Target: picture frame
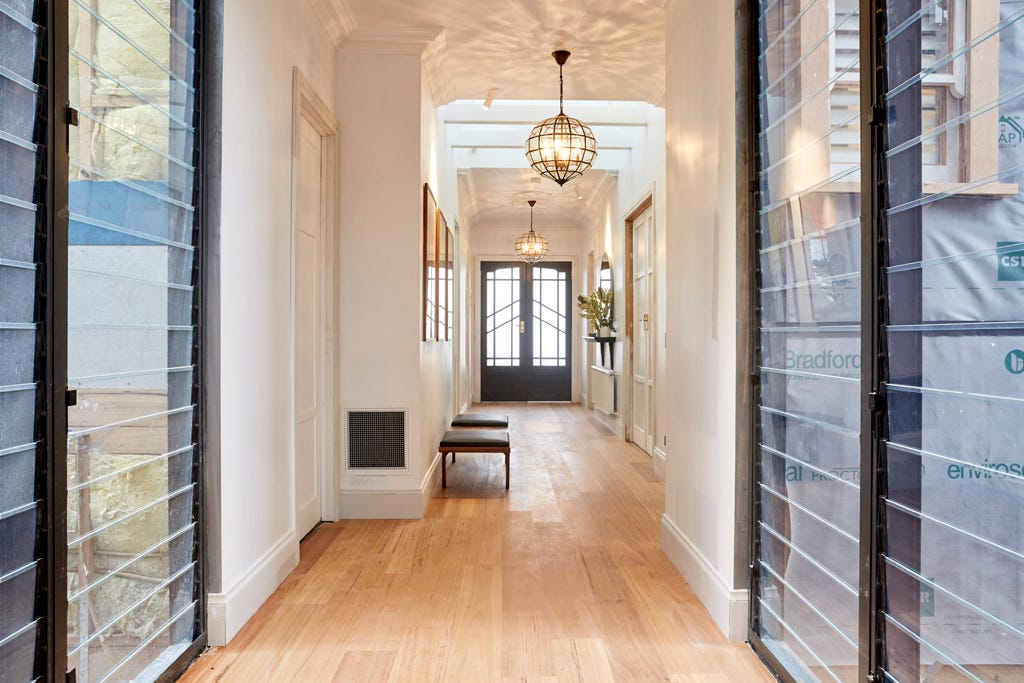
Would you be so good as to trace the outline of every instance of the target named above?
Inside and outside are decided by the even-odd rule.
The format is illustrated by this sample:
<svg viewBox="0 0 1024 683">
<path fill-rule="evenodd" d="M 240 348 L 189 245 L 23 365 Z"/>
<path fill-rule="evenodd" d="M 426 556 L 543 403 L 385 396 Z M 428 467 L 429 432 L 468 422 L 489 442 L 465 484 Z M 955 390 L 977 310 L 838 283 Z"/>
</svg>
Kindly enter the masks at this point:
<svg viewBox="0 0 1024 683">
<path fill-rule="evenodd" d="M 448 255 L 447 224 L 442 211 L 438 211 L 437 218 L 437 233 L 438 243 L 437 250 L 438 256 L 436 273 L 437 289 L 437 341 L 448 341 L 447 327 L 448 309 L 447 284 Z"/>
<path fill-rule="evenodd" d="M 435 341 L 438 337 L 438 323 L 437 319 L 438 307 L 438 222 L 439 211 L 436 199 L 427 182 L 423 184 L 423 237 L 422 292 L 422 341 L 427 342 Z"/>
<path fill-rule="evenodd" d="M 455 276 L 454 262 L 455 258 L 454 249 L 455 244 L 453 231 L 446 224 L 446 241 L 447 243 L 445 252 L 446 256 L 445 266 L 446 288 L 446 340 L 450 341 L 454 341 L 454 274 Z"/>
</svg>

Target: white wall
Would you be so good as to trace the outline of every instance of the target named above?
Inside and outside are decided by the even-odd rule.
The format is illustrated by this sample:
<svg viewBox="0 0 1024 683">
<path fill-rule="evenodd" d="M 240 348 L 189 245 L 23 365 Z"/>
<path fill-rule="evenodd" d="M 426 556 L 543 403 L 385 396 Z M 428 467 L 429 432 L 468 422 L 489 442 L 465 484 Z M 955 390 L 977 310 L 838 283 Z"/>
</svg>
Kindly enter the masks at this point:
<svg viewBox="0 0 1024 683">
<path fill-rule="evenodd" d="M 732 3 L 708 3 L 697 0 L 673 0 L 666 8 L 667 257 L 671 265 L 668 278 L 668 340 L 667 377 L 669 390 L 667 419 L 666 510 L 662 522 L 662 546 L 698 595 L 720 628 L 734 640 L 742 640 L 746 631 L 747 595 L 734 587 L 743 577 L 734 576 L 735 518 L 736 295 L 735 236 L 736 165 L 734 16 Z"/>
<path fill-rule="evenodd" d="M 656 470 L 661 472 L 664 462 L 663 439 L 667 422 L 667 377 L 664 335 L 667 318 L 666 291 L 666 275 L 668 271 L 666 250 L 665 110 L 659 107 L 647 106 L 644 111 L 646 122 L 641 135 L 634 140 L 628 163 L 617 172 L 617 180 L 592 211 L 594 217 L 584 232 L 584 254 L 593 252 L 596 270 L 604 253 L 608 254 L 614 272 L 616 332 L 619 341 L 614 346 L 614 366 L 618 373 L 618 416 L 609 417 L 597 412 L 598 417 L 614 432 L 625 438 L 626 428 L 624 421 L 627 412 L 625 404 L 630 398 L 628 377 L 629 349 L 626 334 L 626 291 L 625 276 L 626 256 L 630 246 L 625 243 L 625 220 L 647 196 L 653 195 L 655 230 L 655 307 L 651 321 L 655 344 L 654 368 L 655 378 L 655 398 L 654 453 Z M 594 286 L 590 282 L 588 292 Z"/>
<path fill-rule="evenodd" d="M 342 291 L 340 295 L 341 345 L 341 410 L 354 409 L 408 409 L 408 453 L 416 453 L 419 440 L 419 413 L 414 409 L 419 397 L 421 168 L 420 163 L 420 62 L 418 54 L 391 55 L 351 53 L 343 45 L 338 62 L 338 114 L 342 141 L 340 172 L 341 193 Z M 350 474 L 341 469 L 342 511 L 345 516 L 346 491 L 362 489 L 412 489 L 418 487 L 419 463 L 411 462 L 407 472 L 382 475 Z"/>
<path fill-rule="evenodd" d="M 624 362 L 625 318 L 625 217 L 620 209 L 626 184 L 630 185 L 631 170 L 627 169 L 602 188 L 605 193 L 594 198 L 595 205 L 591 209 L 592 218 L 583 234 L 583 254 L 593 254 L 595 272 L 589 273 L 590 281 L 579 290 L 589 292 L 595 291 L 602 257 L 607 254 L 613 273 L 614 313 L 617 342 L 612 345 L 613 366 L 618 374 L 617 415 L 607 415 L 599 410 L 595 410 L 595 416 L 607 427 L 621 438 L 625 438 L 625 429 L 623 419 Z M 598 363 L 600 351 L 591 343 L 587 343 L 579 365 L 581 374 L 590 374 L 590 365 Z M 587 323 L 580 317 L 577 310 L 577 319 L 583 332 Z"/>
<path fill-rule="evenodd" d="M 412 451 L 418 460 L 425 501 L 437 487 L 439 460 L 436 447 L 453 417 L 453 352 L 456 329 L 452 329 L 452 339 L 446 339 L 443 320 L 439 326 L 439 341 L 419 343 L 419 368 L 420 392 L 419 396 L 421 444 L 418 451 Z M 456 178 L 450 162 L 450 155 L 442 154 L 443 142 L 443 129 L 439 124 L 438 114 L 429 85 L 429 76 L 421 65 L 420 86 L 420 184 L 429 183 L 447 223 L 453 234 L 453 247 L 456 219 L 454 193 Z M 422 245 L 422 240 L 409 242 Z M 446 239 L 445 235 L 439 235 L 440 240 Z M 415 291 L 422 292 L 422 285 Z"/>
<path fill-rule="evenodd" d="M 451 401 L 451 342 L 422 342 L 422 239 L 423 183 L 429 181 L 437 198 L 441 164 L 437 157 L 437 118 L 425 80 L 421 56 L 426 43 L 381 40 L 378 32 L 371 43 L 354 40 L 341 46 L 338 62 L 338 110 L 341 135 L 341 359 L 342 394 L 341 409 L 407 409 L 406 470 L 355 473 L 341 468 L 339 497 L 341 517 L 402 518 L 421 517 L 435 486 L 436 445 L 449 414 Z"/>
<path fill-rule="evenodd" d="M 326 103 L 334 101 L 334 49 L 330 39 L 304 4 L 297 6 L 270 0 L 225 0 L 223 86 L 223 188 L 221 226 L 221 391 L 220 592 L 209 594 L 211 645 L 229 641 L 298 561 L 298 545 L 294 525 L 291 344 L 290 303 L 292 68 L 297 65 Z"/>
</svg>

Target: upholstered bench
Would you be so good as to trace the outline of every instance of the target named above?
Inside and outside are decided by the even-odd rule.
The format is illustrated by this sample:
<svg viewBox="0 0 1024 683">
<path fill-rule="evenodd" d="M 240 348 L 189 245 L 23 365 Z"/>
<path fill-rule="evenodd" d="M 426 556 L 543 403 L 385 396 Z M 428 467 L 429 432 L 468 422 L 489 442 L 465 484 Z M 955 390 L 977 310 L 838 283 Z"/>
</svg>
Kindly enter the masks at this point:
<svg viewBox="0 0 1024 683">
<path fill-rule="evenodd" d="M 507 415 L 482 414 L 478 413 L 462 413 L 455 416 L 451 424 L 451 428 L 473 428 L 477 429 L 490 428 L 507 429 L 509 424 Z"/>
<path fill-rule="evenodd" d="M 510 457 L 510 445 L 508 432 L 482 429 L 454 429 L 446 432 L 439 445 L 439 450 L 442 455 L 442 488 L 446 488 L 447 484 L 446 472 L 447 456 L 451 453 L 454 463 L 455 453 L 503 453 L 505 457 L 506 483 L 505 489 L 509 489 Z"/>
</svg>

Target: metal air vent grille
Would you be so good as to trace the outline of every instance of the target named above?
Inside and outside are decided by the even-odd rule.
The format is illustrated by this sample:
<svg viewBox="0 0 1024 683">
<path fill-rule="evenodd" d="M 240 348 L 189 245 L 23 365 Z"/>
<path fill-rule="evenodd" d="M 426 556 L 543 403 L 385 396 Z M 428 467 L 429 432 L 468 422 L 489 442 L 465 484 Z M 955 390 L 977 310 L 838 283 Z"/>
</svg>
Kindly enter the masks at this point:
<svg viewBox="0 0 1024 683">
<path fill-rule="evenodd" d="M 406 467 L 406 410 L 376 410 L 372 411 L 350 410 L 347 415 L 348 421 L 348 468 L 361 470 L 372 469 L 402 469 Z"/>
</svg>

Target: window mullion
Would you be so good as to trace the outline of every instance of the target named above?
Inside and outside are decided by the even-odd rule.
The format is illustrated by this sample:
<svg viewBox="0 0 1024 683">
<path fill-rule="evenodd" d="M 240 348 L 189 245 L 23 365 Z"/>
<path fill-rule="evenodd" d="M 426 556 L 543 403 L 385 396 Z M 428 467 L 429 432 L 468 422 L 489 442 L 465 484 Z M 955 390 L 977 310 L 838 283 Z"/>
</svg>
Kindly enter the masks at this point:
<svg viewBox="0 0 1024 683">
<path fill-rule="evenodd" d="M 47 596 L 46 680 L 64 681 L 67 669 L 67 553 L 66 549 L 67 485 L 66 447 L 68 394 L 67 390 L 68 220 L 69 129 L 72 119 L 68 105 L 68 51 L 69 21 L 68 0 L 50 0 L 46 3 L 47 41 L 47 114 L 49 118 L 47 145 L 46 240 L 43 254 L 45 353 L 45 434 L 42 448 L 45 461 L 47 489 L 46 512 Z"/>
<path fill-rule="evenodd" d="M 860 592 L 858 681 L 876 681 L 884 652 L 880 614 L 882 591 L 880 558 L 882 525 L 880 517 L 881 430 L 885 412 L 885 403 L 880 380 L 882 371 L 881 302 L 882 229 L 888 189 L 885 183 L 884 127 L 886 0 L 860 0 L 861 122 L 862 262 L 862 308 L 861 429 Z"/>
</svg>

